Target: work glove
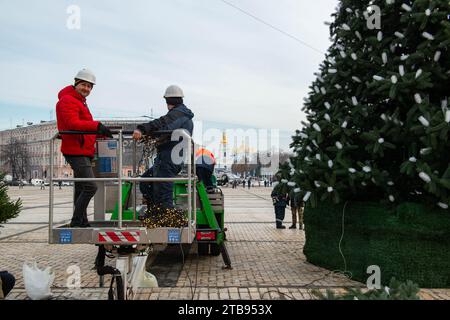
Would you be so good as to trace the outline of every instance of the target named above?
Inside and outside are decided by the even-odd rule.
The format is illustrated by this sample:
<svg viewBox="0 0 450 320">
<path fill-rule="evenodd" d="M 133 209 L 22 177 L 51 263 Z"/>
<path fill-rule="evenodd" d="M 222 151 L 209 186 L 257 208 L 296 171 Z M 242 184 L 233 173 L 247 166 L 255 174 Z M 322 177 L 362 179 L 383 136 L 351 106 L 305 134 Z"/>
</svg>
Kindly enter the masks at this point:
<svg viewBox="0 0 450 320">
<path fill-rule="evenodd" d="M 99 123 L 97 129 L 99 133 L 100 134 L 109 138 L 113 138 L 112 132 L 105 126 L 101 123 Z"/>
</svg>

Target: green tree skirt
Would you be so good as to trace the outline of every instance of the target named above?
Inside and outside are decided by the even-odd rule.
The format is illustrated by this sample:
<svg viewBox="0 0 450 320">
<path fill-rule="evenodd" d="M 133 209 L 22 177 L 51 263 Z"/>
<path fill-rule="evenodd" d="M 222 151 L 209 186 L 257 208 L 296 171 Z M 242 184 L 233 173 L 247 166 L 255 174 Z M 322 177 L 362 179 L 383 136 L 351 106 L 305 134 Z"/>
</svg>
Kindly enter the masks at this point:
<svg viewBox="0 0 450 320">
<path fill-rule="evenodd" d="M 306 241 L 304 249 L 304 253 L 310 263 L 332 270 L 351 271 L 352 279 L 365 283 L 370 275 L 367 271 L 367 267 L 373 265 L 379 266 L 381 270 L 381 281 L 383 285 L 388 285 L 392 277 L 402 281 L 411 280 L 423 288 L 450 288 L 450 216 L 446 210 L 431 209 L 419 204 L 409 203 L 402 204 L 395 208 L 390 208 L 376 203 L 362 202 L 354 202 L 346 204 L 344 213 L 344 204 L 337 205 L 324 203 L 315 208 L 309 207 L 305 208 L 305 223 Z M 345 262 L 339 250 L 339 244 L 342 234 L 342 224 L 344 220 L 344 234 L 341 244 L 341 249 L 346 261 Z"/>
</svg>

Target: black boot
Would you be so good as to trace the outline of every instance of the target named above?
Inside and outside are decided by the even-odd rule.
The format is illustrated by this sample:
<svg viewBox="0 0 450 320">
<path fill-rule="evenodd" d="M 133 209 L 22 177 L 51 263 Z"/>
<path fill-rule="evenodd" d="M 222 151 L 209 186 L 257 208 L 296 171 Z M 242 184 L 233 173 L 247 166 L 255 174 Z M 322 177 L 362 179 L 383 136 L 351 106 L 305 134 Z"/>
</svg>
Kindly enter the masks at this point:
<svg viewBox="0 0 450 320">
<path fill-rule="evenodd" d="M 279 229 L 286 229 L 286 227 L 281 224 L 277 224 L 276 228 Z"/>
<path fill-rule="evenodd" d="M 291 229 L 296 229 L 296 225 L 294 224 L 293 224 L 288 228 Z"/>
</svg>

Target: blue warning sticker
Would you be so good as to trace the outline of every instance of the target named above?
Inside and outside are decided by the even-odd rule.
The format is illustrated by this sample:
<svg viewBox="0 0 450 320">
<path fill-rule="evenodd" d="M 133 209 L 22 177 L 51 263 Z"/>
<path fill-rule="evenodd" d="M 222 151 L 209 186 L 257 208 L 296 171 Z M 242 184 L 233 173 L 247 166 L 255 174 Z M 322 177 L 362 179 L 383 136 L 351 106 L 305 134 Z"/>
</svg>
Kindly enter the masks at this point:
<svg viewBox="0 0 450 320">
<path fill-rule="evenodd" d="M 64 244 L 72 243 L 72 230 L 61 230 L 60 232 L 59 243 Z"/>
<path fill-rule="evenodd" d="M 181 241 L 181 234 L 179 229 L 169 229 L 168 232 L 168 243 L 180 243 Z"/>
<path fill-rule="evenodd" d="M 112 173 L 112 162 L 113 158 L 111 157 L 103 157 L 99 158 L 99 172 L 102 173 Z"/>
<path fill-rule="evenodd" d="M 117 141 L 108 141 L 107 145 L 109 149 L 115 150 L 116 148 L 117 150 Z"/>
</svg>

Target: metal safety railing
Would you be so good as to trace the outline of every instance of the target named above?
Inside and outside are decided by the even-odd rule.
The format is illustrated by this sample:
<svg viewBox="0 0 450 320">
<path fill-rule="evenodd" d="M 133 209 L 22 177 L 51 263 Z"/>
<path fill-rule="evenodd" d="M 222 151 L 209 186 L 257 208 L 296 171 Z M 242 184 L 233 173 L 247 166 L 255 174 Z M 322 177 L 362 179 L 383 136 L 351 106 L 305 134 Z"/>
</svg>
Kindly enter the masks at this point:
<svg viewBox="0 0 450 320">
<path fill-rule="evenodd" d="M 125 134 L 133 134 L 129 131 L 123 131 L 121 129 L 112 133 L 118 135 L 117 160 L 117 177 L 109 178 L 64 178 L 54 177 L 54 143 L 62 134 L 73 135 L 77 134 L 98 135 L 98 132 L 82 131 L 63 131 L 58 133 L 50 139 L 50 167 L 49 212 L 49 239 L 53 239 L 54 217 L 54 187 L 53 182 L 117 182 L 118 186 L 118 228 L 123 229 L 122 189 L 122 182 L 133 182 L 134 186 L 134 199 L 133 203 L 134 213 L 133 218 L 135 222 L 136 215 L 136 186 L 137 182 L 186 182 L 186 177 L 163 178 L 161 177 L 138 177 L 137 172 L 136 159 L 137 141 L 134 142 L 133 155 L 133 169 L 135 177 L 127 177 L 123 176 L 123 146 Z M 186 157 L 187 163 L 188 219 L 188 241 L 192 243 L 192 226 L 196 224 L 196 214 L 197 210 L 196 197 L 196 180 L 195 155 L 193 151 L 194 145 L 194 141 L 187 131 L 183 129 L 176 130 L 182 138 L 187 140 L 187 147 L 182 149 L 187 151 Z M 155 135 L 170 134 L 174 131 L 159 131 L 154 133 Z M 113 140 L 105 138 L 104 140 Z"/>
</svg>

